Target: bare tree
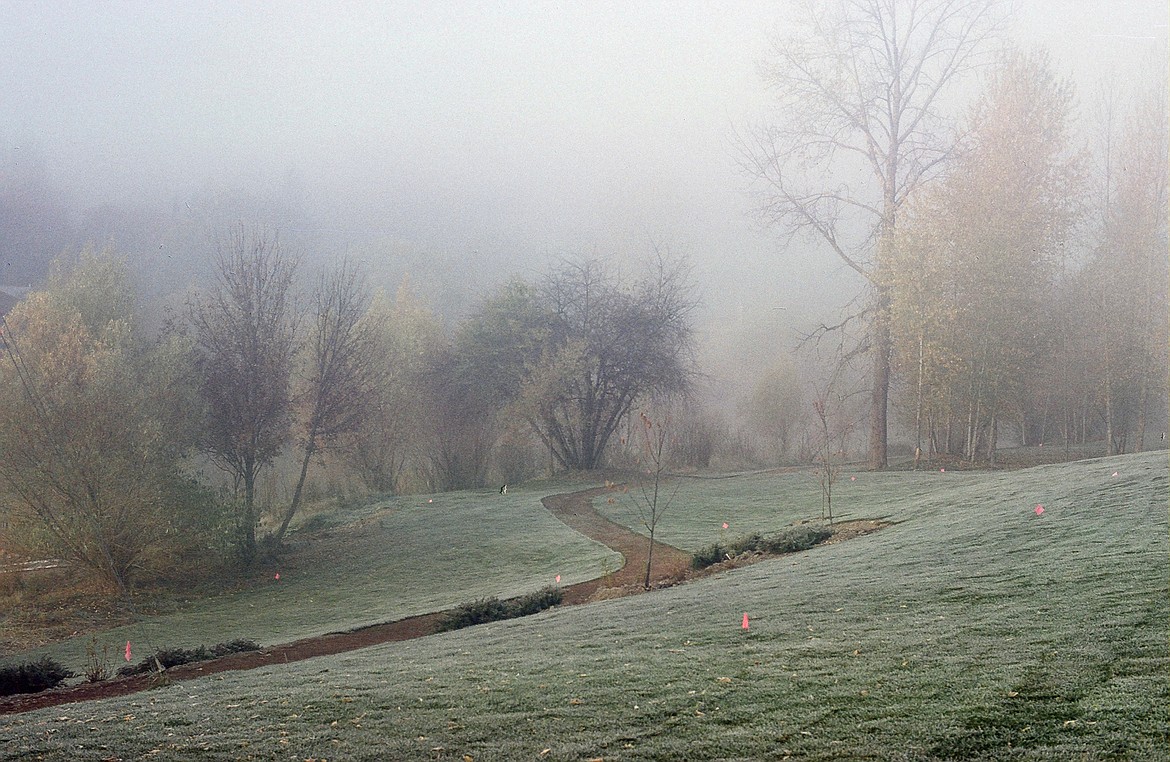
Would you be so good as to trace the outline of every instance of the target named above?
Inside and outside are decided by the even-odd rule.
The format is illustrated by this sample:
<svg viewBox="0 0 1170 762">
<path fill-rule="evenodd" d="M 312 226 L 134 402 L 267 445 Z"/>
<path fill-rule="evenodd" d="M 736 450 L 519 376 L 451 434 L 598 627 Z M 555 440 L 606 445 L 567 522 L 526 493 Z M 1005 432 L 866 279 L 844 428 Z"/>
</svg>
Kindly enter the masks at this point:
<svg viewBox="0 0 1170 762">
<path fill-rule="evenodd" d="M 290 381 L 296 345 L 296 319 L 291 290 L 296 263 L 283 254 L 277 238 L 260 230 L 249 230 L 241 225 L 232 230 L 220 245 L 216 260 L 216 282 L 211 292 L 191 305 L 191 317 L 202 356 L 204 397 L 208 415 L 203 448 L 220 468 L 232 475 L 238 497 L 243 492 L 237 518 L 239 552 L 248 564 L 256 555 L 256 528 L 260 516 L 255 502 L 257 474 L 277 456 L 290 438 Z"/>
<path fill-rule="evenodd" d="M 821 487 L 822 505 L 822 520 L 827 520 L 831 526 L 833 521 L 832 506 L 832 490 L 839 468 L 833 461 L 832 442 L 829 421 L 828 401 L 827 394 L 817 398 L 813 404 L 819 425 L 819 444 L 817 457 L 818 463 L 817 477 Z"/>
<path fill-rule="evenodd" d="M 661 518 L 677 493 L 677 488 L 669 495 L 663 494 L 670 441 L 671 415 L 665 412 L 656 423 L 645 411 L 639 413 L 639 423 L 641 462 L 646 479 L 640 480 L 634 499 L 641 521 L 648 533 L 647 559 L 643 587 L 649 590 L 656 529 Z"/>
<path fill-rule="evenodd" d="M 549 335 L 541 364 L 526 376 L 523 413 L 562 468 L 590 470 L 600 466 L 609 440 L 637 401 L 653 395 L 668 395 L 686 391 L 689 383 L 695 300 L 686 262 L 657 258 L 650 272 L 631 287 L 621 288 L 614 275 L 594 259 L 567 262 L 547 277 L 539 296 L 549 317 Z"/>
<path fill-rule="evenodd" d="M 307 372 L 298 404 L 304 415 L 300 425 L 301 468 L 292 498 L 274 538 L 276 545 L 281 542 L 300 505 L 309 466 L 315 454 L 337 442 L 340 437 L 358 430 L 373 401 L 374 347 L 373 327 L 362 319 L 369 306 L 370 298 L 364 279 L 348 260 L 343 260 L 335 269 L 322 275 L 314 291 L 315 322 L 308 345 Z"/>
<path fill-rule="evenodd" d="M 995 0 L 840 0 L 805 4 L 796 28 L 776 45 L 771 61 L 762 67 L 764 78 L 777 98 L 778 113 L 771 124 L 741 139 L 742 166 L 757 186 L 763 220 L 790 235 L 805 234 L 820 242 L 867 282 L 867 348 L 872 357 L 870 411 L 869 460 L 871 468 L 885 468 L 891 349 L 885 270 L 901 206 L 947 159 L 951 146 L 944 119 L 944 96 L 952 82 L 975 65 L 1000 24 Z M 848 181 L 861 173 L 860 183 Z"/>
</svg>

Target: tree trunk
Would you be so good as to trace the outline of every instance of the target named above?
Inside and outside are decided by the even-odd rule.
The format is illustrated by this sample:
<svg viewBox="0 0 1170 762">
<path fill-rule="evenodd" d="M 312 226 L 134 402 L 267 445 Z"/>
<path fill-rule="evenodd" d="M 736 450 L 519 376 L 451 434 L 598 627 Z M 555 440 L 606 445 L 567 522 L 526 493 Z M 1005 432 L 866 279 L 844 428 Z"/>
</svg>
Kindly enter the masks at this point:
<svg viewBox="0 0 1170 762">
<path fill-rule="evenodd" d="M 1141 371 L 1137 411 L 1136 430 L 1136 445 L 1133 451 L 1138 452 L 1144 451 L 1145 430 L 1147 423 L 1146 407 L 1148 402 L 1149 386 L 1149 373 L 1145 362 L 1147 355 L 1143 353 L 1140 371 Z"/>
<path fill-rule="evenodd" d="M 974 460 L 975 439 L 975 428 L 977 424 L 976 415 L 975 384 L 972 378 L 971 388 L 971 394 L 968 404 L 968 410 L 965 449 L 964 454 L 970 462 Z"/>
<path fill-rule="evenodd" d="M 256 474 L 254 469 L 248 464 L 243 475 L 244 489 L 244 501 L 242 523 L 240 530 L 240 546 L 239 551 L 242 559 L 246 565 L 250 565 L 254 560 L 256 555 L 256 542 L 255 529 L 256 525 L 255 502 L 255 486 Z"/>
<path fill-rule="evenodd" d="M 1109 364 L 1108 352 L 1106 352 L 1106 362 L 1104 392 L 1105 420 L 1106 456 L 1116 454 L 1114 448 L 1114 426 L 1113 393 L 1112 373 Z"/>
<path fill-rule="evenodd" d="M 869 450 L 868 457 L 870 470 L 879 470 L 887 467 L 887 419 L 890 370 L 891 340 L 888 321 L 887 300 L 884 295 L 880 295 L 878 309 L 872 326 L 873 382 L 871 397 Z"/>
<path fill-rule="evenodd" d="M 652 559 L 654 544 L 654 529 L 651 527 L 649 535 L 648 550 L 644 584 L 644 589 L 649 590 L 650 588 L 650 582 Z"/>
<path fill-rule="evenodd" d="M 282 541 L 289 525 L 300 505 L 304 483 L 305 483 L 309 466 L 316 449 L 315 438 L 316 434 L 314 430 L 309 435 L 305 448 L 298 480 L 289 507 L 275 536 L 275 542 L 278 546 Z"/>
<path fill-rule="evenodd" d="M 923 406 L 923 380 L 924 368 L 923 337 L 920 332 L 918 346 L 918 362 L 917 385 L 915 419 L 916 439 L 913 469 L 918 470 L 922 452 L 922 428 Z"/>
<path fill-rule="evenodd" d="M 989 441 L 988 446 L 989 464 L 993 469 L 997 464 L 997 449 L 998 427 L 998 414 L 993 411 L 991 417 Z"/>
</svg>

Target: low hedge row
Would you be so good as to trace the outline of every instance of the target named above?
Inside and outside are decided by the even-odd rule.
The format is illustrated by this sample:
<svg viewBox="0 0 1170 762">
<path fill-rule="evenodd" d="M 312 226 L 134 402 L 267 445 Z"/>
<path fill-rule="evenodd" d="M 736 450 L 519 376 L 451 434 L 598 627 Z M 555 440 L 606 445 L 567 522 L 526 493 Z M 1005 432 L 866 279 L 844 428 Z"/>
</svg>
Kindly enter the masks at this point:
<svg viewBox="0 0 1170 762">
<path fill-rule="evenodd" d="M 692 555 L 692 567 L 697 570 L 705 568 L 729 558 L 734 558 L 744 553 L 757 552 L 779 554 L 807 550 L 831 537 L 832 531 L 828 526 L 813 524 L 802 524 L 787 528 L 778 534 L 768 537 L 756 532 L 726 544 L 717 543 L 704 547 Z"/>
<path fill-rule="evenodd" d="M 136 664 L 124 666 L 118 670 L 117 674 L 122 677 L 145 673 L 157 670 L 160 666 L 165 669 L 185 664 L 213 659 L 232 654 L 260 650 L 260 644 L 248 639 L 238 639 L 214 645 L 210 648 L 202 646 L 192 649 L 175 648 L 171 649 L 160 649 Z"/>
<path fill-rule="evenodd" d="M 474 601 L 462 604 L 444 615 L 437 626 L 436 632 L 445 632 L 485 623 L 531 615 L 561 603 L 563 599 L 561 588 L 549 586 L 535 592 L 513 599 L 502 601 L 494 597 L 478 599 Z"/>
</svg>

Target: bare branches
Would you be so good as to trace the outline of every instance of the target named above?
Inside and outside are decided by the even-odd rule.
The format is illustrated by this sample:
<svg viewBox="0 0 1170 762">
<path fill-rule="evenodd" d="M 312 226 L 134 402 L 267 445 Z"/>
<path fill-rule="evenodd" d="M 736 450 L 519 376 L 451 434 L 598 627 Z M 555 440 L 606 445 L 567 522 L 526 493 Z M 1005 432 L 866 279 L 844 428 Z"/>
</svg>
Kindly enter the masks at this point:
<svg viewBox="0 0 1170 762">
<path fill-rule="evenodd" d="M 303 454 L 300 473 L 291 501 L 274 539 L 274 543 L 280 543 L 299 507 L 310 462 L 319 449 L 331 446 L 341 436 L 357 430 L 372 404 L 374 389 L 373 327 L 362 319 L 369 307 L 370 297 L 362 274 L 344 258 L 334 269 L 322 274 L 314 291 L 313 300 L 315 311 L 313 329 L 309 342 L 308 373 L 298 401 L 303 413 L 301 446 Z"/>
<path fill-rule="evenodd" d="M 951 151 L 941 99 L 946 87 L 977 63 L 987 41 L 998 31 L 996 0 L 838 0 L 828 5 L 807 3 L 797 28 L 775 44 L 773 63 L 760 69 L 776 99 L 776 113 L 771 124 L 738 139 L 742 168 L 755 187 L 761 217 L 787 236 L 805 235 L 831 251 L 846 266 L 866 278 L 874 304 L 868 335 L 873 364 L 870 446 L 870 464 L 876 468 L 885 467 L 890 345 L 886 321 L 885 272 L 889 248 L 884 242 L 895 233 L 899 211 L 910 195 L 936 173 Z M 871 181 L 849 185 L 838 178 L 858 175 Z"/>
<path fill-rule="evenodd" d="M 897 209 L 911 191 L 931 176 L 950 150 L 939 101 L 948 84 L 981 62 L 987 41 L 1001 28 L 994 0 L 848 0 L 811 14 L 792 35 L 776 42 L 772 63 L 760 67 L 770 89 L 777 94 L 777 115 L 770 125 L 739 139 L 742 167 L 757 184 L 761 210 L 768 221 L 782 230 L 812 232 L 852 269 L 868 276 L 877 261 L 861 247 L 875 228 L 894 225 Z M 826 178 L 855 171 L 848 165 L 860 158 L 878 184 L 871 192 L 861 188 L 823 187 Z M 842 204 L 867 221 L 860 242 L 846 245 L 840 222 Z M 799 190 L 800 177 L 814 190 Z"/>
<path fill-rule="evenodd" d="M 291 289 L 296 263 L 284 256 L 277 239 L 261 230 L 248 230 L 241 225 L 232 230 L 217 254 L 217 282 L 212 292 L 192 305 L 191 316 L 203 358 L 204 378 L 203 393 L 208 409 L 204 446 L 211 458 L 243 485 L 244 493 L 239 520 L 240 548 L 246 562 L 255 556 L 255 528 L 259 517 L 254 504 L 256 475 L 275 458 L 287 442 L 290 422 L 290 381 L 296 345 L 297 324 Z"/>
</svg>

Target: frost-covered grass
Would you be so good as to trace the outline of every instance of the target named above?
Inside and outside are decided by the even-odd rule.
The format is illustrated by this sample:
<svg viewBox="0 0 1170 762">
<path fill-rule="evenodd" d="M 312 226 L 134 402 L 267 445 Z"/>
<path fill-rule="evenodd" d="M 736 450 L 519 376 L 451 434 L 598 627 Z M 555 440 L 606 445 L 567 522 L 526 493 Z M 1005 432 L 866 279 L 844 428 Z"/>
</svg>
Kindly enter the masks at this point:
<svg viewBox="0 0 1170 762">
<path fill-rule="evenodd" d="M 269 645 L 445 609 L 476 598 L 494 596 L 504 598 L 530 593 L 552 584 L 559 573 L 565 585 L 600 576 L 605 568 L 620 568 L 621 556 L 573 531 L 545 511 L 539 498 L 556 491 L 573 491 L 574 485 L 553 485 L 550 491 L 516 489 L 503 496 L 492 490 L 394 498 L 357 509 L 353 515 L 332 518 L 341 524 L 303 550 L 290 553 L 287 563 L 256 572 L 256 584 L 241 592 L 191 602 L 180 611 L 102 633 L 98 642 L 120 660 L 127 639 L 135 653 L 144 655 L 160 648 L 195 647 L 244 637 Z M 81 673 L 90 639 L 87 635 L 28 653 L 7 655 L 0 663 L 15 663 L 48 654 Z"/>
<path fill-rule="evenodd" d="M 216 676 L 119 699 L 68 706 L 0 719 L 0 759 L 460 759 L 487 760 L 536 759 L 1166 759 L 1170 725 L 1168 679 L 1168 470 L 1164 453 L 942 479 L 925 474 L 858 475 L 850 510 L 859 515 L 887 515 L 901 523 L 875 534 L 758 564 L 648 595 L 560 609 L 521 619 L 279 667 Z M 727 521 L 728 502 L 761 491 L 784 496 L 787 477 L 751 477 L 739 487 L 728 480 L 705 502 L 699 485 L 668 514 L 675 537 L 708 543 L 712 517 Z M 739 525 L 767 515 L 776 525 L 741 527 L 765 531 L 788 522 L 761 498 L 759 513 L 730 514 Z"/>
</svg>

